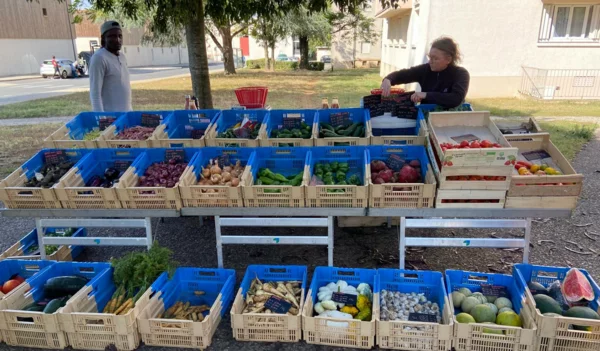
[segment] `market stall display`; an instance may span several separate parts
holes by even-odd
[[[524,123],[522,118],[517,119],[513,119],[509,117],[507,118],[497,119],[495,122],[501,132],[506,136],[516,137],[516,135],[520,135],[524,137],[530,136],[530,134],[544,133],[544,132],[537,122],[535,118],[531,117]]]
[[[220,116],[221,110],[178,110],[173,112],[171,116],[167,119],[165,123],[158,126],[154,134],[160,147],[168,148],[179,147],[202,147],[206,146],[205,140],[207,132],[211,125]]]
[[[284,266],[248,265],[245,274],[239,289],[236,293],[231,311],[231,320],[234,339],[241,341],[278,342],[296,342],[301,339],[302,329],[302,319],[301,315],[306,291],[307,266]]]
[[[369,269],[326,267],[316,267],[313,276],[302,314],[304,321],[304,339],[307,343],[312,344],[369,349],[374,346],[375,332],[375,319],[372,315],[374,310],[378,310],[379,298],[378,291],[374,291],[377,274],[376,270]]]
[[[537,328],[524,294],[519,288],[519,284],[513,276],[490,273],[482,273],[454,270],[446,270],[445,274],[448,299],[454,313],[454,334],[453,347],[458,351],[464,351],[468,350],[479,351],[492,349],[505,350],[512,350],[516,348],[527,351],[534,351],[536,347],[536,338]]]
[[[347,146],[327,147],[311,148],[310,157],[304,181],[307,185],[306,192],[306,207],[345,207],[364,208],[368,206],[368,187],[370,172],[369,155],[367,149],[363,147]]]
[[[111,125],[103,131],[98,141],[98,146],[104,148],[142,148],[159,147],[161,143],[156,141],[157,137],[153,134],[160,125],[165,123],[172,114],[172,111],[131,111],[122,115]]]
[[[82,112],[75,117],[45,139],[44,140],[44,147],[49,148],[60,148],[64,149],[77,148],[86,148],[90,149],[99,147],[97,141],[103,131],[113,123],[120,116],[125,112]]]
[[[265,126],[261,131],[260,142],[260,146],[267,147],[283,147],[304,146],[309,147],[314,145],[313,131],[316,127],[314,123],[317,118],[317,110],[311,109],[300,109],[298,110],[270,110],[268,119],[265,119]]]
[[[306,171],[305,167],[309,160],[310,148],[300,147],[271,147],[256,149],[245,170],[241,182],[245,207],[305,207]]]
[[[222,318],[229,309],[233,298],[235,279],[235,271],[226,269],[194,268],[178,268],[170,279],[150,300],[147,306],[138,317],[140,333],[145,344],[155,346],[204,349],[211,345],[212,338]]]
[[[71,168],[78,161],[91,150],[85,149],[73,149],[69,150],[45,149],[37,153],[20,167],[0,182],[0,199],[7,208],[24,208],[29,209],[36,208],[40,209],[47,208],[61,208],[61,204],[54,191],[54,187],[59,183],[62,178]]]
[[[181,197],[179,191],[179,182],[189,163],[193,161],[199,149],[192,148],[180,149],[169,149],[157,148],[155,149],[148,149],[141,154],[122,176],[116,188],[118,196],[123,208],[136,209],[155,209],[159,208],[178,209],[182,207]]]
[[[17,257],[26,260],[33,260],[40,259],[40,252],[37,233],[37,229],[34,229],[0,255],[0,260]],[[71,261],[77,257],[83,250],[83,246],[69,245],[46,245],[45,249],[47,260],[56,261]],[[60,237],[83,237],[87,236],[87,230],[84,228],[45,228],[45,236]]]
[[[559,208],[574,209],[582,190],[583,184],[583,175],[576,172],[565,157],[550,140],[550,135],[546,133],[525,135],[530,140],[525,140],[522,135],[507,135],[506,137],[510,144],[519,150],[511,179],[510,187],[507,194],[506,208]]]
[[[367,109],[359,108],[345,108],[341,109],[322,109],[318,111],[317,119],[315,128],[313,128],[313,136],[316,146],[348,146],[369,145],[371,134],[369,113]]]
[[[62,349],[70,344],[59,321],[59,314],[72,296],[85,286],[92,283],[111,267],[108,263],[87,263],[59,262],[48,266],[26,281],[4,298],[0,303],[0,328],[8,345],[56,349]]]
[[[373,311],[376,322],[376,340],[379,347],[386,349],[409,350],[451,350],[454,324],[452,311],[446,292],[443,275],[439,272],[386,269],[377,269],[376,289],[379,294],[380,302],[377,309]]]
[[[516,264],[513,269],[513,275],[518,282],[520,290],[525,294],[529,308],[538,327],[538,342],[540,351],[564,351],[575,350],[586,351],[597,350],[600,345],[599,336],[600,318],[597,312],[599,308],[600,289],[587,271],[577,268],[544,266],[525,264]]]
[[[121,177],[136,159],[145,149],[99,149],[93,150],[82,158],[61,180],[55,188],[55,193],[63,208],[78,209],[98,209],[108,208],[118,209],[123,207],[117,195],[116,188]]]
[[[375,208],[388,208],[392,207],[405,208],[432,208],[434,204],[436,185],[436,181],[426,153],[425,147],[416,145],[396,146],[369,146],[370,168],[371,173],[369,179],[369,206]]]
[[[250,159],[254,152],[254,148],[225,148],[211,147],[201,149],[195,159],[189,165],[188,169],[181,177],[179,188],[184,207],[244,207],[241,183],[243,174]]]
[[[220,115],[211,126],[207,132],[205,139],[207,146],[222,147],[258,147],[260,144],[260,130],[265,127],[264,123],[269,114],[269,110],[223,110]]]

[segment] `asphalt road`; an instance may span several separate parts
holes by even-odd
[[[56,96],[65,95],[74,91],[89,90],[89,77],[75,78],[70,78],[65,80],[59,79],[45,79],[40,77],[39,79],[29,79],[13,81],[6,81],[0,82],[0,105],[4,105],[14,103]],[[130,68],[130,74],[132,82],[154,79],[168,78],[180,75],[190,74],[188,67],[176,66],[158,66],[152,67]],[[223,63],[212,63],[209,67],[210,71],[223,68]]]

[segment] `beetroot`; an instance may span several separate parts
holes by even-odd
[[[412,167],[409,165],[404,165],[402,169],[400,170],[399,175],[399,179],[398,179],[400,183],[414,183],[418,181],[419,179],[419,175],[417,171]]]
[[[371,168],[372,172],[377,172],[377,173],[386,169],[388,169],[387,168],[386,164],[383,161],[377,160],[371,162]]]
[[[378,177],[378,172],[372,172],[371,175],[371,179],[374,179]]]
[[[413,160],[409,162],[409,165],[412,167],[416,168],[421,166],[421,164],[419,160]]]
[[[378,175],[385,183],[388,183],[392,181],[393,173],[390,169],[385,169],[387,170],[380,171]]]
[[[385,184],[385,182],[382,178],[378,177],[374,179],[373,182],[375,184]]]

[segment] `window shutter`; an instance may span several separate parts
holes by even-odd
[[[589,34],[590,39],[599,40],[600,40],[600,5],[594,5],[593,8],[592,20],[591,21],[590,36]]]
[[[550,40],[552,35],[552,31],[553,25],[552,21],[553,17],[554,5],[549,4],[545,4],[543,7],[541,22],[540,24],[539,41],[545,42]]]

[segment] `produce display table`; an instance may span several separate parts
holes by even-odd
[[[172,210],[134,210],[122,209],[118,210],[20,209],[0,209],[0,215],[6,217],[35,217],[42,258],[45,259],[45,251],[42,247],[46,245],[121,246],[150,246],[152,242],[151,218],[190,216],[198,216],[202,225],[202,216],[214,216],[218,259],[219,268],[223,266],[222,245],[226,244],[305,245],[328,245],[328,265],[333,266],[334,230],[334,217],[343,216],[400,217],[400,224],[398,229],[399,241],[399,265],[402,270],[405,265],[405,248],[409,246],[436,247],[523,248],[523,262],[528,262],[531,225],[531,218],[568,218],[571,214],[571,210],[555,209],[398,209],[326,208],[184,208],[180,211]],[[406,237],[406,228],[491,228],[506,229],[519,228],[525,231],[524,238],[505,239],[489,238],[452,238]],[[146,231],[146,238],[84,237],[44,237],[43,227],[107,227],[124,228],[143,227]],[[325,227],[329,230],[327,236],[286,236],[222,235],[221,228],[230,226],[244,227]]]

